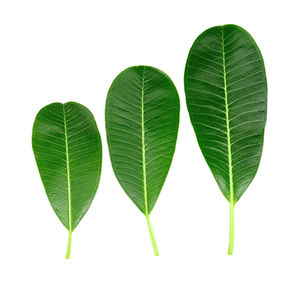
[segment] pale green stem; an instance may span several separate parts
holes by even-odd
[[[230,206],[230,219],[229,236],[229,240],[228,255],[232,255],[233,254],[234,238],[234,203],[231,203]]]
[[[153,251],[154,249],[155,256],[159,256],[158,246],[157,245],[154,234],[150,218],[151,217],[147,214],[145,214],[148,226],[150,237],[151,237],[151,241],[153,246]]]
[[[67,250],[65,258],[68,259],[70,258],[71,250],[71,244],[72,236],[72,232],[73,231],[69,230],[68,243]]]

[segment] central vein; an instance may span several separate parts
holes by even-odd
[[[234,203],[233,184],[232,164],[231,142],[230,135],[230,121],[229,117],[228,98],[227,84],[226,69],[225,53],[224,48],[224,35],[223,26],[222,29],[222,53],[223,63],[224,83],[225,103],[226,123],[227,131],[228,159],[229,165],[228,163],[229,168],[229,172],[230,192],[230,203],[232,204]]]
[[[146,165],[145,146],[145,139],[144,120],[144,91],[145,73],[145,66],[143,70],[142,83],[142,87],[141,106],[141,120],[142,138],[142,156],[143,174],[144,192],[145,211],[146,216],[148,215],[148,211],[147,192],[146,173]]]
[[[68,213],[69,227],[69,231],[72,231],[72,225],[71,208],[71,194],[70,177],[70,173],[69,160],[68,141],[67,126],[66,122],[65,109],[63,104],[64,125],[65,137],[66,159],[67,175],[67,180],[68,198]]]

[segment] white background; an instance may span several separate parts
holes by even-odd
[[[55,1],[28,1],[0,0],[0,131],[0,285],[131,285],[219,285],[300,285],[300,193],[299,186],[300,168],[299,87],[300,45],[298,1],[198,1],[128,1]],[[256,177],[236,206],[235,237],[234,256],[227,256],[229,205],[218,188],[200,151],[187,113],[183,83],[183,72],[189,49],[197,36],[209,27],[229,23],[238,24],[250,32],[259,46],[264,57],[269,87],[268,116],[262,160]],[[104,108],[107,91],[113,79],[128,66],[144,64],[160,68],[171,77],[178,89],[181,101],[181,118],[177,147],[169,174],[151,217],[160,252],[160,257],[154,257],[145,218],[125,194],[115,178],[109,159],[105,133]],[[99,189],[90,209],[73,234],[72,252],[70,261],[64,260],[68,234],[55,215],[48,201],[39,176],[31,147],[31,130],[36,113],[46,104],[57,102],[77,101],[88,107],[95,115],[103,142],[103,168]]]

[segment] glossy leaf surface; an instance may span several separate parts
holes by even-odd
[[[168,76],[159,70],[148,66],[135,66],[125,70],[119,74],[112,84],[108,93],[106,105],[106,122],[107,138],[111,161],[116,176],[123,189],[138,208],[148,217],[156,202],[165,180],[170,167],[174,152],[177,138],[179,119],[179,98],[176,89],[174,85]]]
[[[65,104],[59,103],[53,103],[41,109],[36,118],[33,126],[32,143],[34,153],[36,161],[45,190],[51,205],[56,214],[62,223],[69,231],[71,240],[71,234],[88,210],[97,190],[100,178],[102,158],[101,138],[96,123],[92,114],[86,107],[74,102],[69,102]]]
[[[223,194],[233,207],[245,191],[253,179],[257,171],[262,152],[267,110],[267,84],[263,59],[258,47],[250,34],[240,27],[233,25],[226,25],[211,28],[202,33],[196,40],[191,49],[187,60],[184,79],[187,105],[194,130],[201,150]]]

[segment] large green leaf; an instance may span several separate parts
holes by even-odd
[[[263,59],[258,47],[250,34],[240,27],[233,25],[226,25],[211,28],[202,33],[195,41],[189,53],[186,65],[184,81],[185,85],[186,99],[191,121],[201,150],[223,194],[230,203],[230,241],[228,253],[231,254],[233,250],[233,231],[234,205],[238,201],[253,179],[257,171],[262,152],[267,110],[267,84]]]
[[[69,237],[66,258],[70,258],[71,238],[72,233],[87,211],[94,197],[97,190],[100,178],[102,158],[102,148],[100,135],[96,123],[92,114],[86,107],[74,102],[63,103],[55,103],[48,105],[39,111],[34,122],[32,138],[32,145],[36,161],[45,190],[52,207],[58,217],[62,223],[69,231]]]
[[[179,98],[175,87],[171,80],[166,74],[159,70],[152,67],[144,66],[135,66],[127,69],[120,73],[113,82],[108,93],[106,104],[106,125],[108,146],[113,169],[118,180],[123,189],[134,203],[146,216],[155,254],[158,255],[157,247],[152,229],[149,215],[153,208],[157,200],[169,170],[175,149],[179,122]]]

